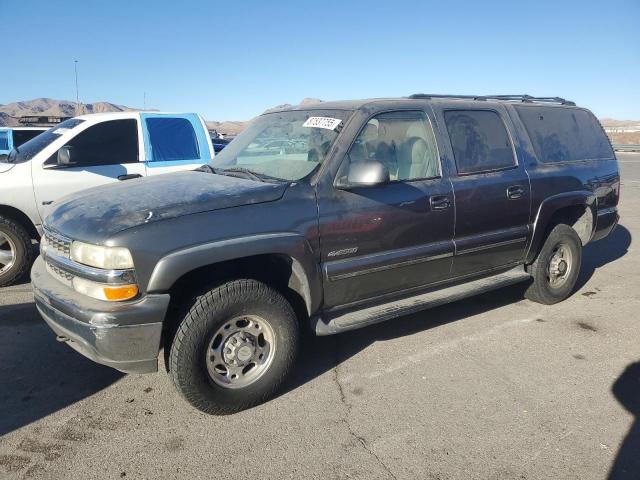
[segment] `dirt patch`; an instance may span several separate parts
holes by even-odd
[[[166,443],[166,449],[171,452],[184,450],[184,438],[183,438],[179,436],[172,436]]]
[[[16,455],[0,455],[0,467],[3,467],[5,471],[10,472],[16,472],[21,470],[27,467],[32,460],[28,457]]]
[[[582,321],[578,321],[577,323],[576,321],[577,326],[582,329],[585,330],[593,332],[597,332],[598,331],[597,328],[590,324],[586,322]]]
[[[40,441],[33,438],[27,437],[18,445],[19,449],[26,452],[43,454],[46,461],[53,461],[60,457],[65,446],[59,443],[52,443]]]

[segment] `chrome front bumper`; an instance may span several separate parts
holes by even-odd
[[[157,361],[160,345],[163,323],[169,302],[169,294],[147,295],[141,299],[130,302],[114,303],[95,300],[79,294],[49,274],[43,260],[40,256],[32,267],[31,276],[35,301],[38,311],[60,340],[64,341],[80,353],[98,363],[109,366],[126,373],[148,373],[157,371],[158,367]]]

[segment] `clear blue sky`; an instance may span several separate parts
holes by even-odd
[[[599,116],[640,119],[640,0],[602,1],[442,1],[331,1],[189,1],[59,1],[0,0],[0,17],[5,60],[0,78],[0,103],[43,97],[75,99],[73,60],[78,58],[81,102],[107,101],[137,107],[143,106],[143,93],[147,91],[147,106],[164,110],[197,111],[212,120],[248,119],[277,104],[298,102],[304,97],[315,97],[327,100],[406,95],[416,92],[443,93],[521,93],[564,96],[592,109]]]

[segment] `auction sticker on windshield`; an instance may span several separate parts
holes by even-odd
[[[340,119],[328,117],[310,117],[304,122],[303,127],[314,128],[321,128],[331,130],[335,130],[342,120]]]

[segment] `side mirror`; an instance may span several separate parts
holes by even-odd
[[[66,167],[75,165],[75,163],[72,159],[73,155],[72,154],[73,150],[72,146],[67,145],[60,148],[57,153],[57,165],[60,166]]]
[[[379,162],[375,161],[364,161],[366,162],[350,163],[345,187],[370,187],[390,182],[390,175],[386,166]]]

